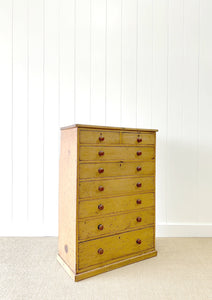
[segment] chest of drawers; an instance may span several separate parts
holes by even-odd
[[[82,125],[74,125],[61,129],[60,170],[59,187],[59,225],[58,260],[75,281],[81,280],[107,271],[157,255],[155,248],[155,160],[156,130],[152,130]]]

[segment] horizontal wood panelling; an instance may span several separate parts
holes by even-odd
[[[211,53],[212,49],[211,18],[212,5],[210,0],[132,0],[37,0],[0,0],[0,77],[1,83],[0,126],[2,145],[0,149],[0,178],[1,182],[0,219],[1,234],[36,235],[36,228],[39,235],[57,234],[58,165],[59,157],[59,127],[77,123],[159,129],[157,136],[156,203],[157,222],[161,224],[178,224],[212,224],[212,192],[210,171],[212,167],[211,151],[212,147],[211,128],[212,90],[211,86],[212,64]]]

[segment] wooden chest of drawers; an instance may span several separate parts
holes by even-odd
[[[61,128],[60,176],[59,195],[59,229],[58,260],[72,277],[76,281],[132,263],[157,255],[155,248],[155,152],[156,130],[131,129],[126,128],[80,125]]]

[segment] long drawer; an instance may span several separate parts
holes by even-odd
[[[84,242],[80,243],[78,247],[79,253],[79,269],[84,269],[94,265],[99,265],[112,260],[117,259],[122,259],[126,256],[131,254],[144,252],[149,249],[153,249],[154,245],[154,227],[150,227],[148,228],[142,229],[130,232],[120,234],[112,236]]]
[[[133,146],[129,147],[125,147],[111,146],[80,146],[80,156],[79,154],[80,161],[99,161],[116,160],[120,161],[125,160],[150,161],[155,159],[155,152],[154,147],[135,147]]]
[[[79,221],[78,228],[79,236],[79,240],[85,240],[95,238],[102,236],[125,231],[133,229],[138,229],[144,226],[150,225],[154,224],[155,219],[155,215],[154,208],[148,208],[144,210],[139,210],[134,212],[115,215],[113,216],[101,217],[93,219],[86,219]]]
[[[128,211],[133,210],[150,207],[152,207],[155,205],[154,194],[152,193],[148,193],[146,194],[142,194],[123,196],[120,197],[106,198],[99,199],[86,201],[80,201],[78,206],[79,212],[79,218],[85,218],[99,216],[101,217],[110,214],[114,214],[120,212]]]
[[[142,192],[147,192],[154,191],[154,184],[155,180],[154,176],[150,177],[146,177],[124,178],[120,178],[115,180],[113,179],[98,180],[88,181],[80,181],[79,186],[80,186],[79,191],[79,197],[82,198],[101,198],[105,196],[111,196],[127,194],[136,194]]]
[[[154,161],[142,162],[137,161],[139,162],[111,162],[89,163],[81,163],[80,166],[80,179],[93,178],[98,178],[120,176],[126,176],[153,175],[155,171],[155,165]]]

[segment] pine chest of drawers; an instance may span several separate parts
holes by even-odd
[[[151,257],[156,256],[155,243],[155,152],[156,130],[136,129],[82,125],[74,125],[61,129],[60,171],[59,190],[59,227],[58,260],[72,277],[76,281],[132,263]]]

